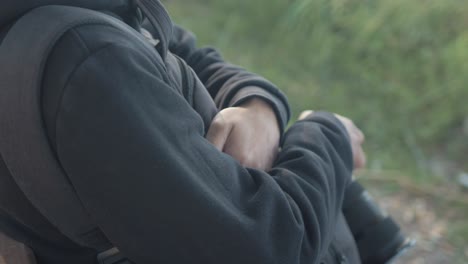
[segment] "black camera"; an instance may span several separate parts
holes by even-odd
[[[342,209],[347,222],[355,240],[358,248],[362,263],[367,264],[374,263],[378,264],[383,263],[390,263],[414,245],[415,242],[404,235],[397,223],[380,208],[363,186],[354,180],[346,189],[343,205]]]

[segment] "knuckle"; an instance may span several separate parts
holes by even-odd
[[[212,120],[211,127],[218,130],[218,129],[222,129],[226,124],[226,122],[224,120],[221,116],[217,116],[213,121]]]

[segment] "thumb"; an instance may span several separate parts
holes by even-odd
[[[306,118],[310,115],[314,113],[314,111],[312,110],[306,110],[302,112],[299,117],[298,120],[302,120]]]
[[[222,115],[222,113],[218,113],[213,120],[208,130],[206,137],[206,139],[216,147],[219,151],[223,151],[225,145],[232,128],[224,119]]]

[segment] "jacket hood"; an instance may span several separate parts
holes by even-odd
[[[128,7],[130,0],[0,0],[0,27],[1,27],[12,21],[16,19],[28,11],[34,8],[47,5],[60,5],[73,6],[91,9],[96,10],[117,10],[123,8]]]

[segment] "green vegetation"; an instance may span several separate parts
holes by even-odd
[[[468,119],[468,52],[468,2],[455,0],[391,0],[369,1],[339,0],[205,0],[191,1],[173,0],[166,3],[175,20],[196,33],[201,43],[212,45],[220,49],[228,60],[248,68],[265,76],[280,86],[288,95],[295,115],[303,108],[324,109],[350,116],[362,127],[367,136],[367,149],[371,168],[402,170],[421,180],[427,180],[429,163],[434,153],[456,162],[461,169],[468,169],[463,162],[468,155],[467,132],[463,132],[463,125]]]
[[[238,0],[166,0],[166,4],[175,21],[196,33],[201,45],[212,45],[219,49],[229,61],[243,66],[266,77],[278,85],[289,97],[295,116],[303,109],[324,109],[351,117],[365,132],[367,139],[366,148],[369,160],[369,167],[374,171],[394,171],[421,187],[441,185],[453,186],[455,171],[468,169],[468,46],[468,2],[456,0]],[[466,234],[466,225],[460,224],[453,233]],[[434,159],[442,162],[442,169],[433,170]],[[467,241],[459,239],[459,245]]]

